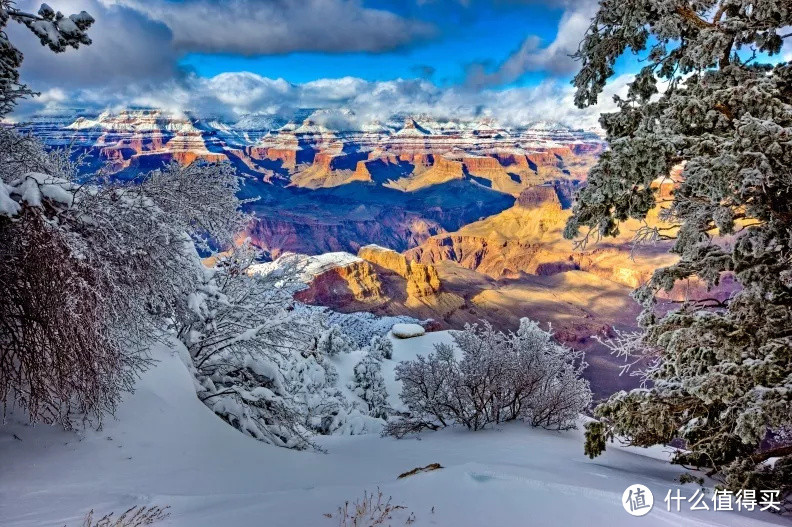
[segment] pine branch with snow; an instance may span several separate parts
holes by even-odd
[[[67,16],[55,11],[48,4],[42,4],[37,13],[30,13],[17,9],[13,0],[0,0],[0,118],[13,109],[18,99],[37,94],[20,82],[19,70],[23,61],[23,54],[11,43],[5,30],[10,20],[22,24],[38,37],[42,45],[48,46],[55,53],[63,52],[68,48],[77,48],[81,45],[91,45],[91,40],[86,33],[95,20],[85,11]]]
[[[601,3],[576,55],[581,67],[574,80],[577,106],[594,105],[614,72],[613,65],[627,49],[647,59],[624,95],[615,99],[617,111],[600,116],[610,147],[593,167],[578,197],[565,231],[566,237],[615,236],[626,219],[644,220],[651,211],[663,207],[662,218],[676,227],[662,235],[673,241],[674,264],[660,269],[633,295],[645,307],[639,321],[645,331],[641,345],[659,350],[659,362],[649,372],[650,387],[616,394],[595,410],[603,422],[588,429],[587,449],[593,457],[604,449],[605,439],[615,434],[640,447],[683,440],[687,447],[674,458],[677,463],[705,467],[729,483],[730,490],[753,489],[774,470],[764,463],[770,457],[780,457],[778,468],[792,464],[792,442],[767,450],[767,438],[792,423],[792,224],[792,63],[778,57],[792,24],[792,9],[788,0],[729,0],[725,1],[629,0]],[[692,298],[672,310],[657,307],[659,295],[691,280],[714,288],[727,276],[735,278],[738,288],[728,299],[714,303]],[[654,182],[669,178],[676,166],[682,168],[669,199]],[[779,487],[792,500],[792,484]]]

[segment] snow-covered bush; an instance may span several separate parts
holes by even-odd
[[[382,372],[382,362],[384,358],[381,349],[371,346],[359,363],[354,368],[354,377],[350,389],[368,405],[369,415],[383,419],[387,418],[388,413],[387,402],[387,392]]]
[[[396,322],[417,323],[415,318],[404,316],[381,316],[366,312],[342,313],[318,306],[308,305],[299,305],[296,309],[311,311],[321,311],[329,324],[339,326],[344,333],[354,340],[356,347],[361,348],[368,345],[373,337],[386,335]]]
[[[205,269],[202,284],[187,300],[190,311],[185,323],[177,324],[178,335],[189,351],[199,386],[199,396],[212,410],[241,431],[258,439],[278,446],[300,449],[312,447],[311,434],[360,433],[380,429],[369,416],[354,408],[338,387],[338,374],[329,357],[352,349],[350,339],[336,327],[328,327],[322,312],[296,309],[289,278],[283,271],[273,275],[247,273],[256,256],[249,246],[245,245],[220,258],[213,269]]]
[[[295,319],[286,308],[290,300],[265,277],[247,275],[246,270],[256,255],[245,245],[221,258],[213,269],[204,268],[200,285],[187,296],[186,304],[189,312],[176,324],[177,334],[188,350],[200,386],[198,395],[213,411],[235,427],[259,440],[290,448],[304,448],[310,445],[309,434],[299,402],[294,398],[285,374],[293,364],[293,350],[309,350],[315,343],[312,329],[299,319]]]
[[[401,398],[408,408],[408,414],[401,419],[389,422],[385,432],[398,437],[425,429],[436,429],[455,423],[462,424],[472,430],[478,430],[489,424],[521,419],[535,426],[556,429],[574,428],[577,415],[592,401],[588,383],[580,375],[585,366],[582,355],[555,343],[551,335],[529,319],[522,319],[517,333],[496,332],[489,324],[469,326],[453,335],[455,346],[444,344],[436,345],[435,353],[398,365],[395,377],[403,383]],[[455,347],[462,353],[457,359]]]
[[[355,344],[353,340],[343,332],[338,325],[332,325],[320,335],[318,343],[318,351],[325,356],[334,356],[344,353],[348,353],[355,349]]]
[[[393,357],[393,344],[387,336],[376,336],[372,338],[369,346],[372,354],[376,354],[387,360],[391,360]]]
[[[206,166],[193,168],[219,177],[204,179],[205,186],[199,190],[186,184],[187,174],[175,166],[144,177],[140,185],[87,178],[78,184],[63,156],[45,153],[35,141],[0,128],[0,144],[8,148],[0,162],[0,318],[0,403],[19,403],[32,419],[71,426],[83,417],[100,423],[103,413],[113,411],[123,391],[130,388],[137,372],[147,364],[145,351],[162,330],[164,318],[177,319],[184,315],[183,298],[194,288],[200,266],[190,235],[198,233],[220,238],[240,223],[235,177],[225,169]]]

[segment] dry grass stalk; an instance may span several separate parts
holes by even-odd
[[[94,511],[92,510],[88,513],[83,523],[83,527],[141,527],[154,524],[156,522],[167,518],[170,514],[167,510],[169,506],[162,507],[158,506],[147,507],[141,506],[137,506],[129,509],[116,519],[113,518],[114,513],[110,513],[95,521],[93,520]]]
[[[337,518],[339,527],[374,527],[384,525],[386,521],[393,519],[392,514],[399,510],[406,510],[405,506],[393,505],[391,496],[385,497],[379,488],[376,493],[369,493],[364,490],[363,498],[352,502],[346,501],[343,506],[338,507],[336,515],[327,513],[323,515],[327,518]],[[415,515],[411,512],[404,525],[409,525],[415,522]]]

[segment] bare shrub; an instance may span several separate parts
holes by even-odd
[[[110,513],[96,520],[93,519],[94,512],[92,509],[86,516],[81,527],[141,527],[153,524],[157,522],[165,519],[171,514],[167,511],[170,507],[151,506],[151,507],[138,506],[129,509],[116,519],[113,518],[114,513]]]
[[[549,332],[543,330],[533,321],[523,319],[516,334],[497,332],[488,323],[481,326],[467,326],[465,330],[454,334],[455,345],[462,353],[462,359],[455,358],[455,347],[445,344],[436,345],[435,353],[399,364],[396,369],[396,378],[402,382],[401,398],[408,407],[407,415],[386,424],[385,433],[397,437],[427,429],[434,430],[455,423],[462,424],[471,430],[478,430],[490,424],[522,419],[534,426],[556,429],[574,428],[578,414],[588,406],[592,397],[587,382],[580,376],[585,365],[582,354],[556,344]]]
[[[32,420],[71,426],[73,415],[100,418],[102,413],[114,411],[122,390],[132,388],[134,373],[145,365],[145,356],[127,353],[122,344],[102,321],[112,318],[113,307],[98,272],[85,260],[72,258],[66,233],[51,226],[37,211],[28,208],[13,222],[0,218],[6,225],[0,227],[0,306],[0,403],[11,398],[27,410]]]

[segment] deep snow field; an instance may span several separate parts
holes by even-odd
[[[375,435],[319,437],[318,441],[328,453],[290,451],[260,443],[223,422],[196,398],[193,382],[179,355],[184,350],[156,348],[152,353],[159,363],[143,375],[134,394],[127,396],[114,419],[108,419],[103,429],[72,433],[49,427],[10,423],[0,428],[0,527],[81,525],[85,514],[93,508],[99,516],[115,510],[116,515],[135,505],[169,505],[171,515],[157,526],[337,526],[339,520],[323,516],[336,513],[338,506],[379,488],[395,504],[407,507],[395,513],[389,525],[403,525],[411,513],[417,526],[677,526],[695,525],[734,526],[789,525],[789,521],[765,512],[728,512],[698,511],[667,512],[663,499],[669,489],[681,489],[684,496],[692,496],[697,487],[674,482],[684,469],[666,463],[663,449],[633,449],[610,445],[604,455],[592,461],[583,454],[582,430],[551,432],[516,423],[479,432],[451,429],[400,440]],[[405,340],[394,339],[394,361],[387,361],[383,370],[392,403],[398,403],[398,385],[392,376],[395,362],[430,352],[434,343],[451,339],[446,331]],[[645,517],[631,517],[621,506],[622,491],[634,482],[644,484],[654,492],[655,508]],[[446,468],[397,480],[400,473],[436,462]],[[360,357],[350,354],[335,361],[343,380]]]

